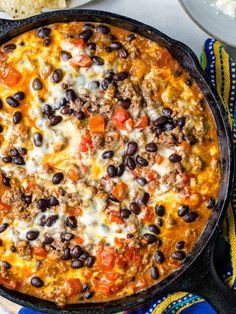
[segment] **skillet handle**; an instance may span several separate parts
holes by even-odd
[[[7,35],[7,33],[11,31],[19,25],[19,20],[0,19],[0,37],[2,37],[6,35]]]
[[[216,272],[213,259],[214,255],[214,249],[216,238],[219,232],[215,232],[215,233],[208,243],[206,247],[194,263],[191,268],[182,275],[185,275],[181,279],[181,283],[178,283],[178,287],[179,291],[184,291],[192,293],[200,296],[209,302],[218,314],[236,314],[236,292],[232,291],[221,281]],[[221,252],[222,257],[223,252]]]

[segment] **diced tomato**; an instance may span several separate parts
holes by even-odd
[[[66,211],[72,216],[81,216],[82,214],[82,209],[78,207],[75,208],[67,207]]]
[[[70,64],[74,67],[90,67],[92,64],[92,62],[89,56],[85,54],[84,54],[80,56],[78,60],[76,59],[71,59]]]
[[[86,45],[85,41],[83,39],[77,38],[79,39],[72,39],[71,42],[76,46],[80,48],[84,48]]]
[[[161,48],[163,49],[159,50],[156,58],[157,66],[160,67],[168,67],[170,68],[175,66],[176,64],[175,60],[173,58],[169,52],[166,48]]]
[[[97,251],[96,257],[98,268],[102,270],[103,271],[108,271],[112,270],[115,264],[115,260],[116,256],[115,253],[114,248],[110,247],[101,247],[103,248],[99,248],[98,253]]]
[[[78,170],[72,167],[72,168],[69,169],[66,175],[67,175],[67,177],[71,180],[75,182],[79,180],[80,176],[79,178],[79,174]]]
[[[3,210],[10,210],[11,208],[12,207],[8,205],[1,201],[0,202],[0,211]]]
[[[149,122],[148,119],[147,115],[145,113],[141,118],[141,119],[136,126],[136,128],[141,129],[143,129],[147,127]]]
[[[161,164],[163,163],[164,159],[164,157],[162,155],[158,154],[157,154],[155,158],[156,163],[160,165]]]
[[[89,128],[91,133],[94,134],[104,134],[105,132],[105,120],[103,116],[99,115],[94,115],[96,116],[91,116],[89,119]]]
[[[108,217],[108,223],[115,222],[113,223],[122,224],[124,223],[124,221],[120,216],[119,212],[115,211],[111,211]]]
[[[113,123],[116,128],[122,130],[122,129],[126,129],[125,122],[130,118],[128,112],[122,107],[118,107],[115,111],[113,115],[112,120]]]
[[[0,285],[2,285],[8,289],[16,289],[17,287],[17,282],[12,280],[9,280],[4,278],[0,278]]]
[[[136,254],[135,253],[135,249],[132,247],[128,247],[130,248],[127,248],[124,254],[125,259],[129,261],[129,262],[133,261],[133,258],[134,260]]]
[[[85,134],[87,135],[83,135],[81,138],[80,147],[80,151],[82,152],[86,152],[93,147],[91,137],[89,134]]]
[[[123,201],[126,196],[128,193],[128,188],[127,184],[126,184],[122,182],[118,183],[114,188],[113,187],[112,194],[117,200],[122,201]]]
[[[5,85],[8,87],[14,87],[18,84],[22,77],[22,74],[16,69],[9,65],[6,65],[0,69],[0,81]]]
[[[78,278],[71,278],[66,280],[64,285],[67,297],[68,296],[73,296],[81,293],[82,288],[82,284],[80,279]]]
[[[154,213],[152,208],[147,206],[144,208],[145,213],[144,218],[142,220],[147,223],[151,223],[153,221],[154,217]]]
[[[84,243],[84,239],[78,236],[74,238],[74,240],[76,243],[76,244],[80,245]]]
[[[47,252],[44,248],[40,247],[33,247],[32,251],[33,255],[35,255],[41,257],[45,257],[47,256]]]
[[[147,174],[147,178],[151,181],[155,180],[157,177],[158,173],[154,170],[150,170]]]

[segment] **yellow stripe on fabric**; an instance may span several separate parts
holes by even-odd
[[[179,292],[181,293],[176,293],[171,295],[171,296],[168,297],[156,307],[152,313],[155,314],[163,314],[164,310],[166,310],[171,303],[175,301],[188,295],[188,293],[187,293]]]
[[[214,51],[216,63],[215,67],[216,73],[216,87],[219,95],[228,113],[229,122],[232,128],[233,124],[233,120],[229,112],[228,104],[229,100],[230,84],[231,83],[230,78],[229,58],[227,53],[220,42],[216,41],[214,44]],[[227,74],[223,77],[223,73]],[[221,54],[222,51],[222,56]],[[223,69],[222,67],[223,64]]]
[[[232,265],[233,275],[230,281],[229,282],[230,287],[232,287],[234,283],[235,279],[236,269],[236,236],[235,232],[234,215],[233,210],[231,206],[231,204],[227,212],[228,216],[229,226],[229,238],[230,242],[232,259],[231,260]]]
[[[197,300],[198,299],[194,300],[192,303],[185,305],[185,306],[180,308],[176,313],[177,314],[181,313],[181,312],[187,308],[188,308],[195,304],[200,303],[204,301],[203,299],[199,299]],[[189,313],[191,313],[190,311]]]

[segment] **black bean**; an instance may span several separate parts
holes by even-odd
[[[83,29],[87,30],[88,29],[93,29],[96,27],[92,24],[90,23],[86,23],[83,25]]]
[[[38,29],[37,33],[38,37],[43,38],[48,37],[50,35],[51,31],[51,29],[47,27],[43,27],[39,29]]]
[[[4,186],[11,187],[10,180],[11,179],[2,174],[2,182]]]
[[[128,157],[126,163],[127,167],[131,170],[134,170],[136,168],[136,164],[133,158],[132,157]]]
[[[182,250],[184,248],[185,244],[185,242],[184,241],[180,241],[176,243],[176,247],[178,250]]]
[[[15,123],[15,125],[20,123],[22,119],[22,113],[20,111],[16,111],[13,116],[12,121],[14,125]]]
[[[76,217],[72,216],[68,216],[70,217],[67,217],[65,221],[66,225],[67,226],[71,228],[76,228],[77,226],[77,221]]]
[[[78,35],[78,38],[83,39],[85,41],[89,40],[92,36],[93,35],[93,31],[91,29],[87,29],[83,31]]]
[[[120,49],[118,53],[119,53],[119,57],[123,59],[127,59],[129,55],[129,54],[127,50],[128,49],[123,48],[121,49]]]
[[[59,217],[58,215],[51,215],[53,216],[49,216],[46,220],[46,226],[49,227],[50,227],[55,224]]]
[[[10,155],[13,157],[15,157],[19,155],[19,153],[17,149],[15,148],[11,148],[10,151]]]
[[[178,127],[183,128],[185,124],[185,117],[181,117],[175,121],[176,126],[180,126]]]
[[[54,116],[50,117],[50,126],[55,126],[61,122],[62,120],[62,116],[58,115],[56,116]]]
[[[109,200],[110,200],[116,203],[119,203],[119,200],[116,199],[113,195],[114,194],[110,194],[109,196]]]
[[[24,192],[21,196],[21,199],[25,204],[30,205],[32,202],[32,195],[25,195]]]
[[[156,234],[160,234],[160,229],[155,225],[149,225],[148,227],[149,231]]]
[[[164,253],[163,255],[162,251],[159,251],[159,250],[154,253],[154,258],[157,263],[162,264],[165,260]]]
[[[47,199],[43,198],[42,198],[38,200],[37,203],[38,208],[42,211],[46,211],[47,208],[49,208],[49,204]]]
[[[84,266],[84,262],[81,260],[74,260],[73,262],[72,260],[71,267],[77,269],[84,267],[82,266]]]
[[[55,174],[54,174],[52,178],[52,183],[55,185],[62,183],[61,182],[64,178],[64,177],[63,173],[59,172]]]
[[[184,215],[183,220],[188,223],[192,223],[193,222],[198,218],[198,214],[195,212],[189,212],[191,213],[186,213],[188,214]]]
[[[63,261],[64,260],[69,260],[71,257],[71,252],[70,247],[69,249],[68,247],[64,249]]]
[[[62,61],[67,61],[71,59],[72,57],[71,53],[66,51],[61,51],[60,56],[60,57]]]
[[[177,69],[174,74],[176,77],[179,77],[184,73],[180,70],[182,69]]]
[[[122,71],[124,72],[119,72],[115,74],[113,78],[114,78],[115,81],[122,81],[128,78],[129,74],[128,76],[128,72]]]
[[[189,213],[190,208],[189,207],[188,205],[183,205],[179,208],[178,212],[178,216],[181,217],[185,216],[188,212]]]
[[[163,220],[161,218],[157,218],[155,221],[155,222],[157,225],[157,226],[161,227],[163,224]]]
[[[207,208],[211,209],[215,207],[215,200],[212,198],[211,197],[208,201]]]
[[[43,85],[40,79],[39,78],[35,78],[32,83],[32,86],[34,90],[41,90],[43,87]]]
[[[84,120],[86,117],[85,113],[82,111],[76,111],[75,110],[74,115],[78,120]]]
[[[104,60],[101,58],[97,56],[92,56],[91,60],[92,58],[92,63],[96,65],[104,65]]]
[[[63,71],[60,69],[55,69],[52,74],[51,80],[53,81],[51,82],[58,83],[62,80],[63,76]]]
[[[167,130],[171,130],[175,129],[176,126],[173,120],[169,120],[165,125],[165,129]]]
[[[2,264],[5,269],[10,269],[11,267],[10,263],[9,263],[6,261],[2,261]]]
[[[4,245],[3,244],[3,242],[0,238],[0,246]]]
[[[126,167],[122,164],[118,166],[117,169],[117,176],[120,177],[123,175],[125,168]]]
[[[177,251],[172,254],[172,258],[176,260],[181,260],[185,259],[186,255],[185,252],[181,251]]]
[[[165,131],[166,130],[161,127],[156,127],[155,132],[156,132],[156,136],[158,136],[158,138],[161,134],[161,133]]]
[[[86,261],[85,265],[90,268],[91,267],[93,266],[96,260],[94,256],[89,256]]]
[[[116,41],[115,41],[111,43],[110,46],[112,49],[113,50],[120,50],[118,49],[122,48],[122,44],[120,42]]]
[[[63,114],[68,115],[66,114],[71,114],[71,109],[69,105],[64,105],[66,106],[63,106],[60,112]]]
[[[41,226],[45,226],[46,220],[46,216],[44,215],[42,216],[41,216],[38,222],[38,225]]]
[[[45,114],[48,118],[53,115],[54,112],[52,108],[49,104],[46,104],[43,108],[43,114]]]
[[[104,159],[109,159],[113,157],[114,155],[114,151],[111,150],[103,152],[102,157]]]
[[[0,125],[0,133],[4,132],[2,131],[4,130],[2,125]]]
[[[25,162],[22,156],[16,156],[18,157],[13,157],[12,160],[13,163],[17,165],[25,165]]]
[[[109,85],[111,82],[112,81],[111,78],[107,77],[102,81],[101,86],[104,90],[108,90],[106,89],[110,86]]]
[[[86,252],[83,252],[81,256],[80,255],[79,259],[85,262],[89,256],[90,255]]]
[[[145,242],[143,243],[152,244],[156,242],[156,236],[152,234],[147,233],[143,235],[141,239]]]
[[[83,251],[79,245],[76,245],[76,247],[75,245],[71,251],[71,257],[75,259],[78,259],[83,253]]]
[[[57,206],[59,205],[59,202],[57,198],[53,196],[50,196],[48,199],[48,203],[50,207]]]
[[[109,46],[107,47],[105,47],[105,51],[108,53],[111,53],[112,52],[112,48]]]
[[[6,156],[2,158],[2,160],[4,163],[8,163],[12,162],[12,157],[10,156]]]
[[[85,293],[84,296],[86,299],[89,299],[93,297],[95,293],[93,292],[95,291],[89,291]]]
[[[13,243],[10,247],[11,252],[16,253],[17,251],[17,249],[15,245]]]
[[[194,84],[193,83],[192,79],[188,79],[186,80],[185,81],[186,85],[190,87]]]
[[[42,136],[39,132],[35,132],[33,135],[33,138],[34,144],[37,148],[38,147],[42,146],[43,137]]]
[[[68,100],[69,101],[74,102],[77,98],[77,96],[74,90],[72,89],[68,89],[66,92],[66,96]]]
[[[90,287],[88,283],[84,283],[82,287],[81,292],[84,292],[88,291]]]
[[[152,279],[157,280],[159,277],[159,273],[158,269],[154,266],[153,265],[150,269],[150,274],[152,278]]]
[[[52,38],[50,37],[46,37],[48,38],[45,38],[43,42],[43,46],[47,47],[51,45],[52,41]]]
[[[2,109],[3,105],[3,103],[1,99],[0,100],[0,109]]]
[[[107,172],[108,176],[112,178],[117,176],[117,168],[113,165],[109,165],[107,168]]]
[[[7,223],[2,223],[4,224],[0,224],[0,233],[4,232],[8,227],[10,225]]]
[[[131,214],[131,211],[125,208],[123,209],[121,209],[120,212],[120,217],[123,219],[128,219]]]
[[[166,126],[164,125],[168,122],[168,118],[165,116],[161,116],[159,117],[153,121],[154,126],[159,127],[161,127]]]
[[[16,99],[10,96],[6,98],[6,101],[10,106],[15,108],[19,106],[19,101]]]
[[[12,43],[10,44],[8,44],[3,47],[3,51],[6,53],[10,53],[14,51],[16,49],[16,45]]]
[[[44,244],[48,245],[52,243],[53,243],[54,239],[53,237],[46,235],[43,242]]]
[[[162,109],[162,114],[167,117],[171,117],[171,116],[173,112],[174,111],[170,108],[167,107]]]
[[[186,134],[185,138],[189,143],[191,146],[197,143],[197,140],[195,136],[191,134],[187,135]]]
[[[87,48],[90,50],[95,51],[96,49],[96,43],[90,42],[89,44],[88,42]]]
[[[130,209],[135,215],[139,215],[141,211],[141,210],[138,204],[134,203],[136,202],[131,202],[130,205]]]
[[[134,237],[134,235],[129,233],[129,234],[126,235],[126,238],[129,239],[133,239]]]
[[[18,93],[17,91],[14,95],[14,98],[19,101],[23,100],[24,98],[25,100],[25,93],[20,91]]]
[[[27,240],[32,241],[36,240],[38,238],[39,234],[39,232],[37,231],[31,230],[33,231],[28,231],[26,234],[26,236]]]
[[[155,207],[155,211],[157,215],[161,217],[164,216],[165,212],[165,207],[162,205],[156,205]]]
[[[178,163],[181,162],[182,158],[180,155],[176,154],[173,154],[169,156],[169,158],[170,162],[174,163]]]
[[[127,156],[132,156],[137,152],[138,148],[138,144],[136,142],[132,141],[128,143],[126,153]]]
[[[44,282],[38,277],[33,277],[31,280],[32,287],[33,286],[37,288],[40,288],[44,286]]]
[[[136,179],[136,182],[141,186],[145,186],[147,184],[147,180],[145,178],[141,177],[140,177]]]
[[[141,167],[145,167],[148,166],[148,161],[144,158],[139,155],[136,157],[136,161]]]
[[[74,238],[74,235],[72,233],[68,232],[62,232],[60,238],[61,236],[61,241],[64,242],[65,241],[69,241]]]
[[[156,144],[152,142],[145,145],[145,147],[146,151],[149,152],[157,152],[158,148]]]
[[[131,100],[128,98],[126,99],[120,100],[118,101],[118,105],[124,108],[124,109],[128,109],[129,108],[131,104]]]
[[[101,33],[106,34],[110,33],[110,28],[108,26],[101,24],[100,24],[96,26],[96,30]]]
[[[126,40],[129,42],[131,42],[137,37],[133,34],[129,34],[126,38]]]
[[[150,197],[149,193],[145,192],[142,197],[140,197],[137,201],[138,205],[143,205],[141,204],[146,205],[147,205],[148,201]]]

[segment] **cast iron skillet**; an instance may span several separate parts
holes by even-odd
[[[207,78],[201,68],[195,55],[187,46],[168,37],[155,29],[151,27],[126,17],[106,12],[91,10],[68,10],[48,13],[18,21],[0,20],[0,44],[1,44],[20,34],[35,28],[52,23],[77,21],[89,21],[107,23],[123,28],[141,35],[158,43],[167,48],[173,56],[193,78],[197,82],[205,97],[208,103],[216,122],[221,151],[222,177],[222,181],[219,195],[217,203],[213,213],[203,233],[192,252],[186,259],[181,268],[156,285],[134,295],[117,300],[103,303],[95,303],[72,305],[67,306],[62,309],[58,309],[53,303],[41,300],[13,291],[0,287],[0,295],[18,304],[40,311],[50,313],[71,313],[75,314],[80,313],[112,313],[127,309],[134,308],[147,303],[162,295],[172,292],[181,291],[186,291],[200,295],[210,302],[217,311],[221,314],[236,314],[236,295],[222,284],[216,273],[213,262],[213,247],[220,223],[228,205],[232,190],[233,184],[234,169],[233,150],[230,129],[227,121],[227,117],[219,98],[216,92],[210,84]]]

